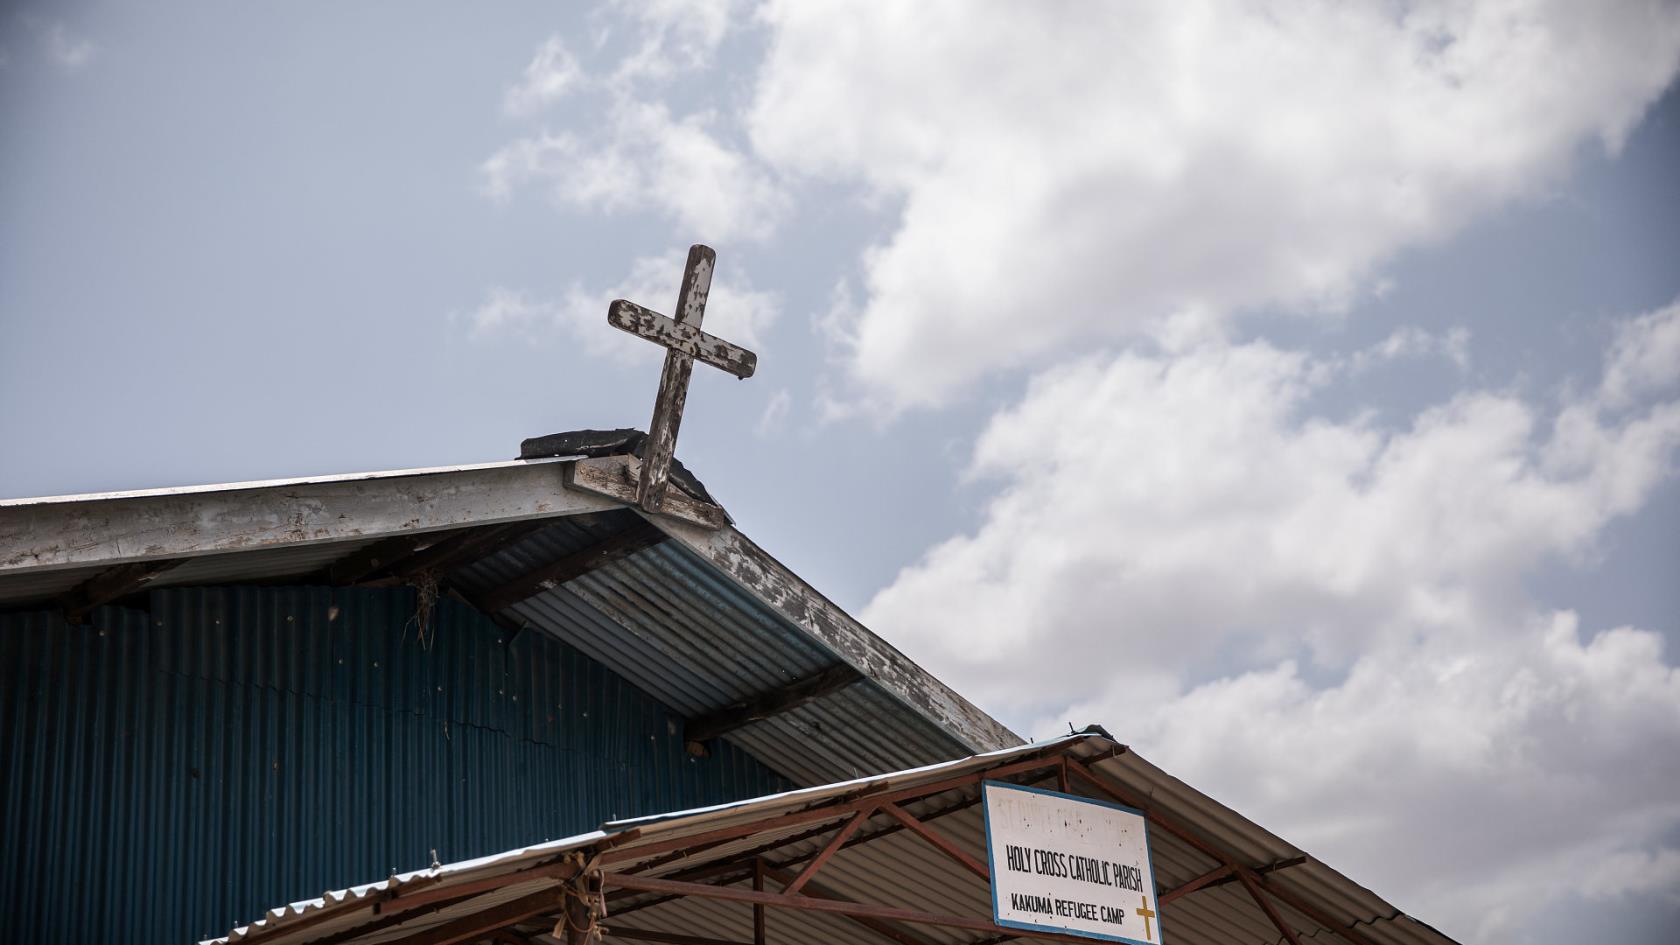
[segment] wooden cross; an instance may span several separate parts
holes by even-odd
[[[641,464],[641,473],[637,491],[637,504],[648,513],[660,511],[669,483],[669,472],[695,358],[744,380],[756,370],[756,354],[700,330],[715,264],[715,252],[709,247],[697,244],[689,249],[674,319],[622,299],[611,302],[608,314],[608,324],[668,348]]]

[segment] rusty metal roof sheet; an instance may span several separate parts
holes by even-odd
[[[441,898],[451,889],[477,890],[573,851],[596,851],[611,845],[616,868],[656,878],[728,861],[774,840],[809,831],[811,822],[837,825],[851,813],[843,807],[831,817],[794,826],[776,824],[726,842],[698,844],[679,859],[655,854],[673,847],[669,841],[739,824],[754,824],[787,813],[821,810],[822,805],[983,772],[1037,754],[1084,760],[1102,778],[1135,797],[1150,817],[1152,855],[1158,886],[1167,890],[1222,865],[1197,845],[1211,845],[1258,871],[1280,861],[1292,864],[1266,874],[1267,888],[1295,898],[1318,917],[1274,899],[1282,915],[1306,939],[1375,945],[1452,945],[1452,939],[1411,917],[1286,841],[1167,774],[1095,729],[1082,733],[933,765],[702,809],[608,823],[595,832],[475,860],[404,874],[272,910],[217,942],[299,945],[325,940],[360,943],[395,940],[557,883],[553,880],[525,879],[392,926],[379,926],[374,905],[415,887]],[[906,831],[843,848],[819,874],[828,891],[860,901],[951,915],[990,917],[988,885]],[[1279,932],[1238,883],[1201,888],[1162,907],[1166,942],[1176,945],[1259,945],[1279,941]],[[606,927],[663,931],[728,941],[751,941],[750,909],[698,898],[632,897],[605,918]],[[904,803],[914,816],[927,816],[937,808],[955,808],[929,825],[976,857],[984,857],[982,815],[970,784]],[[876,942],[876,934],[835,916],[771,908],[773,941]],[[807,860],[829,839],[818,833],[776,851],[789,865]],[[960,945],[975,939],[962,931],[917,925],[915,936],[933,945]],[[1175,830],[1192,833],[1199,843],[1185,842]]]

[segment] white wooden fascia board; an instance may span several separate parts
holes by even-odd
[[[363,475],[260,484],[250,488],[177,490],[0,506],[0,575],[166,558],[188,557],[313,543],[375,539],[401,533],[423,532],[621,508],[622,503],[565,487],[562,462],[520,462],[389,475]]]

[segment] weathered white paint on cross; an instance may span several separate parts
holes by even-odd
[[[608,314],[608,324],[668,348],[642,462],[636,503],[647,512],[659,512],[669,484],[669,472],[695,358],[744,380],[756,370],[756,354],[700,330],[715,264],[715,252],[709,247],[697,244],[690,248],[681,284],[675,318],[671,318],[622,299],[611,302]]]

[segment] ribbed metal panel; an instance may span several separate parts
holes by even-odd
[[[561,637],[657,697],[688,718],[766,692],[835,665],[837,657],[758,599],[742,590],[677,542],[667,542],[606,565],[509,608],[509,615]],[[968,753],[959,741],[934,725],[921,724],[877,683],[865,680],[792,711],[732,732],[727,738],[796,783],[814,785],[960,757]],[[462,568],[453,576],[475,591],[495,586],[597,541],[625,524],[629,512],[563,519],[515,545]]]
[[[434,848],[444,861],[471,857],[584,831],[605,820],[716,803],[783,790],[790,786],[744,753],[725,747],[706,760],[688,757],[679,738],[678,720],[654,698],[560,640],[533,629],[512,636],[469,608],[442,600],[433,616],[430,648],[419,643],[411,589],[276,588],[155,589],[148,613],[102,608],[90,627],[72,628],[46,613],[0,614],[0,941],[62,943],[184,942],[219,934],[273,905],[427,863]]]
[[[749,851],[765,851],[772,865],[794,871],[824,846],[853,813],[843,802],[1003,766],[1032,752],[1046,763],[1027,780],[1053,784],[1055,751],[1086,762],[1125,793],[1147,797],[1157,894],[1205,872],[1219,862],[1167,829],[1169,819],[1213,846],[1302,855],[1296,848],[1166,774],[1101,734],[1088,733],[930,766],[730,805],[604,824],[602,830],[480,860],[395,876],[273,910],[223,940],[237,944],[258,937],[272,945],[323,945],[327,942],[385,943],[416,934],[560,879],[531,877],[530,869],[573,850],[598,850],[604,840],[612,844],[615,871],[676,878],[726,862],[735,866],[711,875],[739,877]],[[981,920],[991,915],[989,884],[908,831],[884,832],[843,848],[824,866],[808,889],[871,903]],[[1279,912],[1302,940],[1379,945],[1453,945],[1452,940],[1409,917],[1318,861],[1272,871],[1261,881]],[[1275,945],[1283,937],[1240,884],[1214,882],[1159,909],[1166,945]],[[736,941],[747,941],[750,911],[741,904],[652,892],[611,896],[610,928],[620,937],[637,928]],[[901,801],[903,808],[972,856],[982,858],[984,832],[978,785],[961,784],[922,798]],[[768,913],[773,942],[873,944],[882,938],[846,917],[772,908]],[[399,927],[383,927],[375,906],[418,886],[427,896],[451,889],[487,891],[435,913],[421,911]],[[974,942],[974,934],[918,923],[914,940],[936,945]],[[1326,924],[1275,898],[1283,876],[1297,875],[1287,888]],[[835,804],[819,821],[782,822],[779,815]],[[702,840],[712,830],[745,825],[756,830],[718,843]],[[669,857],[671,841],[686,837],[692,844],[683,857]],[[894,823],[878,814],[860,838]],[[1238,855],[1256,869],[1267,864]]]

